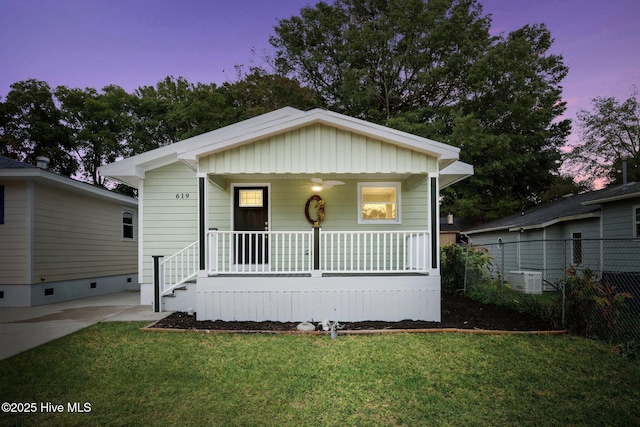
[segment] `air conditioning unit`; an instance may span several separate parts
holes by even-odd
[[[511,285],[513,290],[528,294],[542,294],[542,272],[534,271],[510,271],[507,275],[507,280]]]

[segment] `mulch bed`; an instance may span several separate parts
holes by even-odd
[[[534,316],[494,305],[483,304],[460,294],[443,293],[441,305],[442,313],[442,322],[431,322],[407,320],[396,322],[374,321],[348,322],[340,323],[343,330],[358,331],[406,329],[450,329],[504,331],[549,331],[555,329],[551,324]],[[197,321],[195,317],[184,312],[176,312],[163,319],[149,326],[149,329],[208,330],[281,332],[294,331],[300,322],[284,322],[266,321],[262,322],[209,320]],[[323,319],[314,319],[315,324]],[[318,326],[315,330],[319,331],[323,329]]]

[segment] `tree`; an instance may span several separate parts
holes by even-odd
[[[507,38],[498,40],[481,60],[473,64],[468,94],[458,103],[463,115],[454,118],[451,136],[454,144],[461,140],[462,160],[475,165],[475,175],[458,186],[459,197],[475,199],[474,203],[458,214],[490,219],[508,214],[540,202],[542,195],[555,182],[561,162],[560,148],[564,143],[570,131],[570,120],[557,120],[566,109],[566,103],[561,100],[561,81],[568,71],[560,56],[547,54],[552,42],[550,34],[544,25],[524,27],[509,34]]]
[[[597,97],[592,100],[593,111],[580,110],[577,116],[581,130],[581,141],[575,146],[569,154],[567,163],[578,179],[592,184],[596,179],[602,179],[611,183],[620,183],[622,179],[621,172],[623,159],[628,161],[628,180],[633,181],[640,181],[640,101],[638,97],[638,88],[633,86],[627,99],[620,103],[615,97]]]
[[[57,88],[55,94],[61,104],[61,110],[62,116],[71,133],[75,153],[81,164],[81,174],[95,184],[103,184],[97,172],[98,167],[108,162],[113,162],[119,157],[126,154],[126,145],[130,138],[132,123],[131,119],[132,97],[119,86],[111,85],[102,89],[102,93],[98,93],[95,89],[69,89],[63,86]]]
[[[328,106],[347,114],[379,122],[395,117],[398,112],[418,111],[421,116],[428,116],[432,110],[455,103],[464,83],[469,64],[481,57],[491,43],[488,33],[490,18],[480,16],[481,8],[474,0],[381,0],[338,0],[332,6],[322,2],[313,7],[304,7],[299,16],[280,21],[270,42],[276,49],[275,65],[281,73],[292,75],[319,92]]]
[[[222,127],[237,121],[235,114],[228,106],[222,91],[214,84],[192,84],[182,77],[176,78],[169,76],[154,87],[148,86],[139,87],[134,93],[135,98],[134,115],[134,128],[129,155],[137,154],[155,148],[166,145]]]
[[[12,84],[2,108],[2,126],[0,138],[4,144],[3,154],[26,163],[35,164],[36,157],[45,156],[50,158],[50,169],[63,175],[72,176],[78,169],[78,162],[72,154],[74,147],[68,130],[62,121],[62,116],[49,86],[46,82],[34,80],[27,80]]]
[[[251,68],[250,73],[242,76],[238,81],[231,83],[225,83],[222,88],[229,107],[235,110],[239,120],[250,118],[285,107],[291,107],[304,110],[323,105],[318,93],[308,87],[302,87],[297,81],[278,74],[271,74],[260,68]]]
[[[505,36],[490,37],[491,17],[482,15],[482,6],[474,0],[337,0],[331,5],[323,3],[301,9],[300,16],[280,21],[270,42],[276,50],[275,63],[278,70],[317,90],[330,108],[350,115],[462,147],[461,160],[475,165],[475,176],[458,184],[445,195],[444,208],[460,215],[489,219],[515,211],[538,200],[557,174],[561,159],[559,148],[564,144],[570,128],[569,120],[557,120],[567,107],[561,98],[561,82],[568,72],[561,56],[548,54],[553,39],[544,25],[526,26]]]

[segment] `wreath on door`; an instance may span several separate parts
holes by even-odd
[[[312,195],[307,201],[305,205],[305,214],[307,221],[315,227],[319,227],[320,223],[325,219],[325,203],[319,195]],[[315,219],[311,217],[310,210],[313,202],[315,202],[315,208],[317,212],[317,218]]]

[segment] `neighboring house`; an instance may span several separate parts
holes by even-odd
[[[330,319],[343,321],[420,319],[440,321],[439,224],[439,190],[473,174],[472,166],[458,162],[459,148],[321,109],[306,112],[285,108],[101,167],[100,174],[138,189],[139,198],[141,303],[156,305],[155,309],[196,310],[198,319],[299,321]],[[155,276],[153,256],[163,256]],[[156,296],[153,285],[154,276],[160,281]]]
[[[504,271],[538,271],[542,273],[542,281],[553,282],[563,277],[568,266],[587,267],[599,274],[634,273],[626,279],[631,282],[630,278],[640,271],[640,187],[640,183],[629,183],[624,185],[565,197],[551,202],[539,205],[530,210],[462,231],[470,238],[472,244],[486,246],[495,258],[494,267],[499,268],[504,264]]]
[[[460,218],[456,218],[451,214],[447,214],[447,216],[442,216],[440,219],[440,248],[452,244],[461,243],[463,237],[460,231],[470,225],[468,220],[465,220]]]
[[[137,271],[137,238],[136,234],[137,200],[47,171],[48,159],[39,157],[40,168],[0,156],[0,307],[32,306],[138,288]]]

